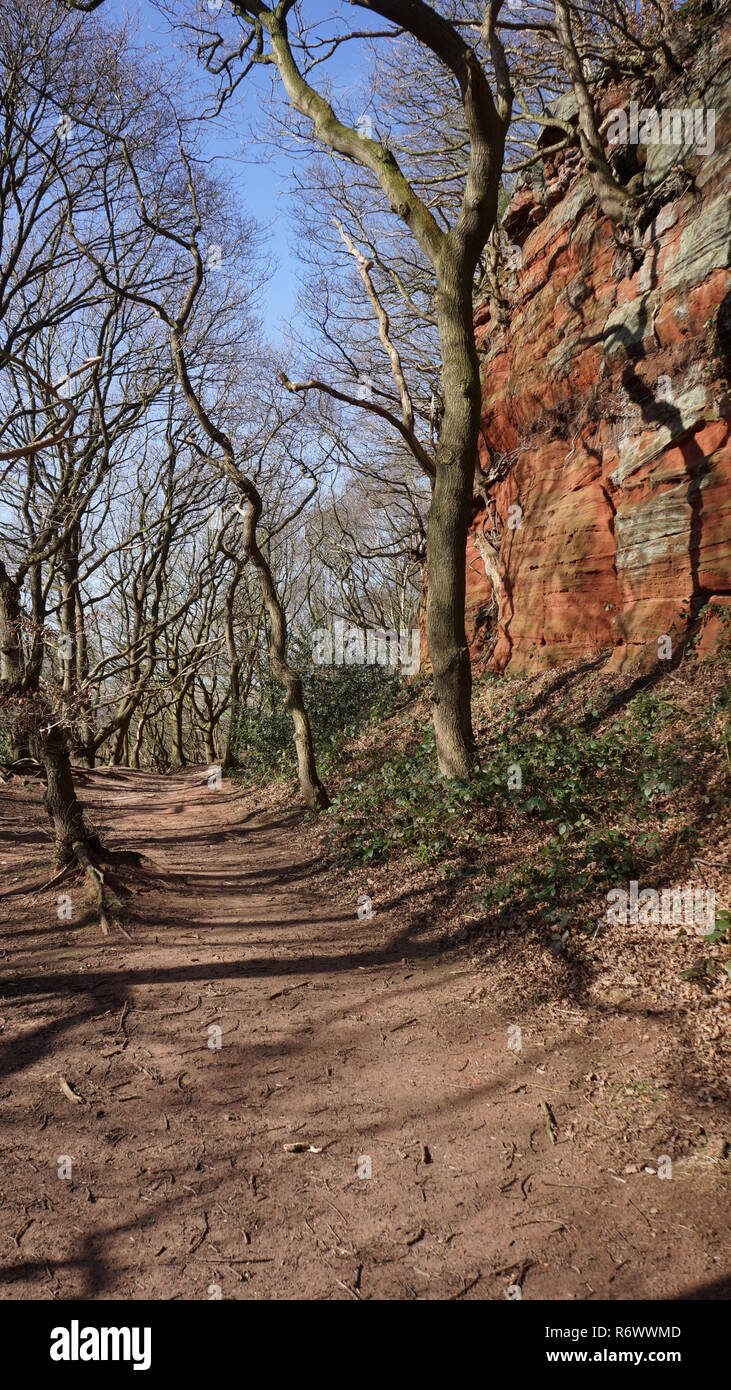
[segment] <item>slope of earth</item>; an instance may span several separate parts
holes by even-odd
[[[528,999],[515,1017],[473,963],[440,952],[431,934],[408,927],[397,903],[360,919],[351,905],[323,897],[294,814],[265,815],[228,786],[209,787],[201,770],[168,777],[112,769],[80,774],[81,794],[92,822],[112,849],[139,852],[153,862],[153,871],[136,877],[121,931],[104,936],[78,882],[43,888],[51,876],[49,839],[37,783],[1,788],[0,1105],[0,1293],[4,1299],[214,1298],[427,1299],[723,1297],[727,1285],[727,1148],[667,1098],[658,1050],[664,1019],[639,1012],[586,1010],[562,1000]],[[694,1125],[695,1144],[677,1157],[673,1134]]]

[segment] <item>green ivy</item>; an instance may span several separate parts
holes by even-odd
[[[685,778],[683,743],[678,739],[664,747],[658,741],[658,730],[673,716],[672,705],[658,696],[638,694],[627,717],[617,718],[601,729],[553,728],[527,730],[522,719],[525,696],[519,697],[507,710],[504,727],[483,752],[482,765],[469,782],[444,781],[435,773],[436,757],[431,726],[418,728],[410,745],[397,756],[374,763],[368,773],[341,793],[331,810],[343,835],[345,858],[352,862],[374,863],[396,852],[409,851],[418,862],[430,864],[489,841],[479,828],[484,808],[508,806],[520,815],[537,818],[553,829],[564,860],[577,835],[592,853],[600,852],[600,844],[593,845],[594,825],[610,812],[625,811],[634,821],[664,818],[663,802]],[[522,786],[512,791],[509,771],[514,764],[520,767]],[[660,844],[657,835],[646,842],[645,852]]]
[[[385,667],[348,666],[324,671],[320,669],[303,678],[303,689],[312,727],[316,753],[322,772],[326,772],[348,742],[371,725],[388,717],[405,688],[397,673]],[[270,703],[260,711],[244,707],[236,713],[233,743],[237,770],[250,783],[291,775],[294,757],[293,728],[290,713],[285,709],[283,696],[277,689],[270,698]]]

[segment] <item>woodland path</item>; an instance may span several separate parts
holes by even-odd
[[[125,919],[131,938],[103,934],[79,884],[33,893],[28,886],[49,879],[49,836],[37,785],[0,787],[0,1106],[2,1117],[0,1188],[0,1298],[209,1299],[218,1285],[224,1298],[409,1299],[506,1299],[518,1285],[524,1298],[574,1299],[721,1296],[723,1212],[710,1170],[678,1163],[671,1182],[622,1165],[622,1087],[652,1055],[655,1021],[630,1014],[587,1020],[567,1006],[546,1020],[504,1018],[474,965],[416,948],[388,913],[358,920],[354,904],[328,900],[302,847],[296,820],[259,816],[233,787],[209,788],[201,769],[169,777],[112,769],[80,774],[79,794],[109,848],[144,853],[156,867],[138,882]],[[648,1103],[645,1152],[654,1153],[667,1121]],[[73,919],[57,919],[57,896],[68,891]],[[520,1052],[507,1046],[511,1023],[524,1030]],[[56,1175],[63,1155],[72,1158],[72,1180]],[[210,1027],[221,1028],[221,1049],[209,1047]],[[297,1142],[320,1151],[287,1152]]]

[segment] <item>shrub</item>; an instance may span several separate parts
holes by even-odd
[[[316,755],[323,771],[351,739],[370,725],[388,717],[403,687],[399,675],[387,668],[354,665],[325,670],[319,669],[303,678],[304,694],[313,730]],[[242,707],[237,713],[233,740],[237,767],[247,780],[258,781],[291,774],[293,766],[293,730],[290,716],[277,692],[273,707],[260,711]]]

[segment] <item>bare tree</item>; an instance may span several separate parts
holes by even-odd
[[[249,28],[252,54],[275,64],[289,103],[311,123],[314,135],[335,152],[371,170],[391,208],[414,236],[434,273],[436,316],[441,348],[444,413],[436,453],[434,489],[428,524],[427,553],[428,574],[427,631],[434,678],[434,721],[440,770],[447,776],[468,776],[475,756],[470,713],[471,671],[464,626],[466,534],[469,522],[481,403],[479,372],[472,319],[473,274],[496,216],[505,137],[510,115],[511,91],[502,44],[496,29],[497,4],[492,1],[485,10],[483,35],[495,71],[496,98],[476,50],[440,12],[421,0],[384,0],[364,5],[428,51],[449,71],[459,91],[469,143],[459,213],[450,227],[444,228],[402,169],[388,145],[344,123],[297,59],[289,28],[292,0],[284,0],[274,8],[236,3],[233,10]],[[306,60],[306,39],[300,42]]]
[[[276,68],[288,104],[307,121],[315,139],[340,156],[371,171],[389,207],[415,239],[434,276],[436,317],[441,348],[443,417],[437,446],[433,497],[429,516],[427,632],[434,677],[434,720],[440,770],[447,776],[468,776],[475,758],[471,719],[471,669],[464,628],[465,554],[479,426],[481,394],[472,317],[472,295],[474,272],[496,217],[505,138],[510,118],[512,95],[503,46],[495,24],[501,0],[490,0],[484,12],[479,39],[469,37],[424,0],[364,0],[359,6],[385,21],[388,29],[370,33],[387,41],[402,34],[442,65],[454,83],[462,110],[467,139],[459,211],[451,224],[445,225],[401,167],[389,143],[362,132],[339,115],[311,78],[320,36],[311,35],[314,48],[308,47],[308,26],[294,0],[281,0],[275,7],[237,2],[232,7],[241,34],[229,44],[212,20],[194,25],[197,49],[220,79],[220,102],[225,101],[246,73],[261,63]],[[330,51],[363,31],[341,29],[326,43]],[[492,67],[491,77],[478,49],[482,46]],[[289,20],[294,16],[296,28],[293,38]]]
[[[241,521],[243,559],[252,565],[258,576],[269,625],[269,653],[273,671],[285,688],[287,705],[292,718],[302,794],[309,809],[320,810],[329,802],[317,772],[311,728],[305,704],[301,678],[286,659],[287,622],[268,561],[259,540],[258,529],[263,510],[262,497],[237,454],[229,432],[215,421],[216,408],[205,403],[206,383],[195,384],[189,341],[195,311],[199,306],[210,283],[198,240],[203,228],[202,211],[206,195],[215,194],[213,183],[197,176],[178,136],[177,176],[174,180],[165,159],[175,160],[174,146],[163,155],[158,144],[152,191],[143,186],[144,171],[139,168],[129,143],[122,137],[120,147],[137,201],[139,223],[136,233],[157,250],[154,268],[141,277],[138,254],[134,281],[111,282],[107,267],[71,228],[76,245],[89,256],[102,279],[130,302],[151,306],[167,332],[171,354],[180,387],[195,426],[218,452],[212,461],[193,433],[188,440],[198,459],[212,463],[231,484],[237,497]],[[157,260],[167,252],[178,269],[180,252],[185,253],[189,268],[187,281],[160,292],[160,272]],[[254,457],[273,444],[282,428],[282,420],[275,410],[274,419],[266,418],[243,454]],[[170,202],[160,198],[158,190],[170,183],[185,190],[188,207],[182,208],[177,197]],[[179,231],[187,216],[189,232]]]

